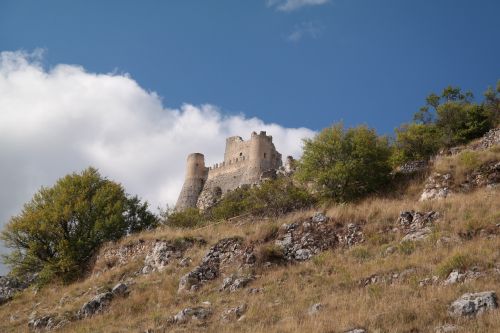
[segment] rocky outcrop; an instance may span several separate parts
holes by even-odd
[[[89,301],[85,303],[77,313],[77,317],[81,319],[86,318],[105,311],[115,297],[123,297],[129,295],[128,287],[122,283],[118,283],[112,290],[111,292],[106,292],[98,294]]]
[[[468,173],[466,181],[460,184],[461,190],[466,191],[473,190],[471,189],[482,187],[492,188],[497,186],[500,182],[500,161],[492,161],[481,166],[469,174]]]
[[[86,302],[78,312],[78,317],[83,319],[84,318],[90,317],[94,315],[102,312],[108,307],[112,300],[114,295],[110,292],[106,292],[97,295],[88,302]]]
[[[449,274],[447,278],[443,283],[445,285],[450,285],[469,281],[474,280],[482,276],[483,274],[484,273],[480,272],[478,268],[474,268],[466,271],[454,270]]]
[[[42,332],[46,331],[57,330],[61,328],[65,325],[70,321],[64,318],[60,318],[55,315],[44,315],[39,317],[35,317],[29,320],[28,327],[29,331],[36,332]]]
[[[347,246],[351,246],[364,241],[363,234],[359,225],[351,223],[345,229],[340,226],[328,223],[329,219],[325,215],[318,213],[308,220],[305,221],[282,225],[279,231],[277,239],[275,241],[275,245],[282,250],[283,258],[288,261],[302,261],[310,259],[314,255],[322,251],[343,245]]]
[[[242,245],[242,239],[237,237],[227,238],[221,240],[211,248],[203,258],[202,263],[193,270],[180,278],[178,292],[187,291],[194,291],[200,288],[202,284],[208,281],[213,280],[219,276],[221,266],[232,261],[238,257],[246,257],[246,252]],[[251,257],[250,253],[247,258]]]
[[[448,311],[451,316],[456,317],[472,317],[480,314],[486,311],[489,311],[497,308],[498,306],[496,293],[492,291],[485,292],[473,293],[468,293],[463,295],[458,299],[453,302],[450,306]]]
[[[401,212],[397,222],[397,224],[400,229],[405,235],[401,241],[418,241],[426,239],[432,232],[431,228],[436,220],[440,217],[439,213],[434,211],[424,212],[416,212],[412,210],[410,211],[405,211]]]
[[[199,197],[198,198],[196,206],[201,210],[203,211],[211,208],[217,204],[221,199],[223,194],[221,188],[219,187],[214,187],[212,188],[207,188],[206,190],[202,191]]]
[[[452,192],[451,188],[452,184],[452,175],[449,173],[442,174],[440,173],[433,173],[427,180],[424,187],[424,190],[421,195],[419,200],[422,201],[440,199],[445,198]]]
[[[13,277],[5,276],[0,276],[0,305],[5,303],[12,299],[12,298],[16,293],[25,289],[29,286],[30,282],[23,282]]]
[[[203,321],[207,319],[212,315],[212,311],[210,308],[202,307],[193,307],[191,308],[186,308],[180,311],[170,319],[170,322],[177,324],[183,324],[188,322],[192,320]]]
[[[387,285],[398,283],[405,281],[416,274],[417,272],[415,268],[409,268],[399,272],[381,273],[373,274],[365,278],[363,278],[358,281],[358,286],[365,287],[369,285],[376,284],[389,284]]]
[[[221,320],[226,322],[238,320],[242,319],[242,317],[246,311],[247,309],[247,305],[243,303],[236,307],[224,310],[221,316]]]
[[[250,275],[248,276],[240,276],[240,277],[233,275],[231,275],[223,280],[222,286],[219,289],[219,291],[225,291],[234,292],[238,290],[239,289],[246,287],[249,283],[255,279],[255,277]]]
[[[324,307],[325,306],[321,303],[314,303],[308,310],[308,315],[312,316],[316,314],[321,311]]]

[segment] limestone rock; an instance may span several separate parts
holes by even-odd
[[[437,173],[433,173],[427,180],[425,185],[424,190],[420,197],[419,201],[433,200],[438,199],[445,198],[451,193],[452,177],[450,173],[443,174]]]
[[[346,333],[366,333],[366,330],[361,328],[357,328],[343,332]]]
[[[246,311],[247,309],[247,305],[245,304],[240,304],[239,306],[232,308],[231,308],[224,310],[221,316],[221,320],[226,321],[232,321],[240,319]]]
[[[225,291],[227,290],[231,292],[234,292],[239,289],[246,287],[249,283],[255,279],[253,276],[244,276],[238,277],[234,275],[231,275],[223,280],[223,284],[222,285],[219,289],[219,291]]]
[[[171,321],[177,324],[181,324],[186,323],[192,320],[196,320],[201,321],[206,320],[212,313],[212,312],[210,308],[200,307],[194,307],[192,308],[186,308],[182,310],[175,315],[173,317]]]
[[[96,296],[88,302],[84,304],[78,313],[78,317],[83,318],[91,317],[93,315],[99,313],[103,311],[108,307],[112,300],[114,295],[110,292],[106,292],[100,294]]]
[[[410,241],[421,241],[427,239],[428,237],[432,232],[430,228],[425,228],[412,232],[409,233],[402,238],[401,242]]]
[[[146,255],[144,263],[145,265],[142,271],[144,274],[149,273],[153,271],[162,271],[170,262],[174,258],[178,258],[181,256],[181,252],[179,251],[173,246],[169,244],[165,241],[158,241],[154,246],[151,252]]]
[[[314,303],[308,310],[308,314],[312,316],[316,314],[325,307],[324,306],[322,303]]]
[[[111,293],[115,296],[126,296],[130,293],[129,292],[127,285],[123,283],[117,283],[112,289]]]
[[[450,306],[448,311],[451,316],[456,317],[470,317],[478,315],[486,311],[492,310],[497,308],[498,306],[496,293],[492,291],[486,291],[488,292],[471,293],[467,293],[463,295],[458,299],[453,302]]]
[[[7,276],[0,276],[0,305],[1,305],[11,300],[14,294],[28,287],[30,283],[22,282],[15,278]]]
[[[221,240],[211,248],[203,258],[202,263],[193,270],[180,278],[178,292],[187,291],[195,291],[205,282],[217,278],[220,274],[220,266],[225,263],[232,261],[233,258],[238,255],[242,255],[243,251],[241,246],[242,240],[237,237],[227,238]]]
[[[210,187],[206,188],[201,192],[196,204],[197,208],[203,211],[209,209],[217,204],[221,199],[223,194],[221,188],[217,186],[211,188]]]

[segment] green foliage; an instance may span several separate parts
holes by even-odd
[[[426,160],[433,155],[437,153],[441,145],[440,140],[440,134],[437,127],[433,124],[424,124],[413,123],[401,125],[401,127],[395,130],[396,136],[393,154],[391,158],[391,163],[395,166],[400,165],[406,162],[420,160]]]
[[[188,208],[182,211],[170,210],[166,215],[166,219],[165,224],[172,227],[179,228],[192,228],[202,226],[206,220],[199,210],[195,208]]]
[[[315,190],[323,197],[333,199],[340,202],[354,200],[367,194],[382,189],[387,182],[390,170],[389,159],[391,152],[387,138],[378,137],[374,130],[363,125],[345,130],[342,124],[337,124],[320,132],[315,138],[304,140],[304,148],[303,155],[298,164],[296,175],[298,180],[313,185]]]
[[[7,247],[13,250],[10,254],[4,257],[6,263],[13,267],[12,273],[20,277],[32,273],[39,273],[40,283],[57,277],[67,282],[79,277],[84,271],[89,260],[104,241],[116,240],[130,232],[134,232],[154,227],[157,223],[156,217],[147,211],[147,203],[141,204],[137,197],[128,198],[121,185],[102,177],[96,169],[90,167],[79,174],[74,173],[59,179],[53,187],[42,187],[24,207],[20,214],[12,217],[1,234],[1,238]]]
[[[444,278],[448,276],[453,270],[458,270],[465,271],[474,264],[474,260],[469,255],[465,254],[456,254],[445,261],[439,266],[437,271],[438,275]]]
[[[496,93],[489,89],[485,94],[486,98],[485,103],[479,104],[473,102],[473,96],[471,92],[462,92],[461,88],[449,86],[445,88],[439,96],[433,93],[426,98],[426,106],[422,108],[415,114],[414,119],[417,123],[426,127],[435,125],[438,135],[432,137],[436,141],[430,142],[426,142],[429,144],[450,147],[454,145],[465,143],[473,139],[481,136],[493,126],[494,118],[492,114],[495,103],[498,104]]]
[[[250,214],[256,216],[278,216],[296,210],[309,207],[315,202],[314,197],[310,195],[306,189],[295,186],[291,180],[283,177],[273,180],[268,180],[257,186],[251,188],[247,187],[237,189],[226,194],[222,200],[209,212],[210,217],[216,220],[229,218],[245,214]]]

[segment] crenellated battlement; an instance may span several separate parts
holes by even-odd
[[[209,167],[205,167],[203,154],[197,153],[189,155],[187,164],[186,177],[184,185],[177,202],[176,209],[182,209],[199,206],[195,201],[202,193],[214,191],[223,194],[235,189],[240,186],[249,184],[250,185],[260,182],[261,175],[265,172],[276,170],[282,165],[281,155],[276,149],[272,141],[272,136],[268,136],[264,130],[260,132],[252,132],[249,140],[244,140],[239,136],[234,136],[226,138],[226,144],[224,156],[224,160]]]

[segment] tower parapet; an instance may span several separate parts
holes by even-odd
[[[245,141],[240,136],[235,136],[227,138],[223,162],[217,163],[213,166],[209,168],[205,167],[203,155],[198,153],[189,155],[185,182],[178,199],[176,209],[180,210],[191,207],[207,207],[207,203],[199,200],[207,200],[215,202],[217,198],[210,198],[215,193],[222,195],[243,185],[253,185],[260,182],[263,174],[276,171],[282,166],[281,154],[276,149],[272,141],[272,136],[268,136],[264,130],[259,133],[253,132],[249,140]]]
[[[206,181],[208,173],[208,168],[205,168],[204,155],[200,153],[192,153],[187,157],[186,174],[184,184],[176,204],[176,210],[182,210],[191,207],[196,207],[196,203]]]

